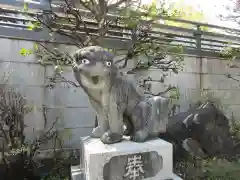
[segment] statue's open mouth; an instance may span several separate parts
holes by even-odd
[[[98,84],[99,82],[99,76],[92,76],[91,78],[94,84]]]

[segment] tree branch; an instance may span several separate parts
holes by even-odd
[[[79,87],[81,86],[72,81],[66,79],[66,78],[59,74],[54,74],[54,76],[50,76],[46,78],[48,79],[50,84],[46,85],[49,87],[53,86],[52,85],[52,84],[61,83],[66,83],[71,85],[75,87]]]
[[[108,10],[114,10],[118,7],[124,3],[126,3],[130,0],[118,0],[116,3],[108,5],[107,9],[108,7]]]
[[[97,4],[93,1],[95,0],[91,0],[88,2],[84,2],[84,0],[79,0],[80,4],[85,8],[91,12],[96,18],[98,13],[97,12]]]
[[[83,47],[82,39],[80,38],[79,40],[79,36],[72,36],[74,35],[71,35],[76,33],[71,33],[71,34],[64,32],[65,31],[61,30],[61,27],[55,30],[54,29],[53,24],[55,24],[55,22],[54,22],[50,25],[40,18],[40,16],[49,15],[49,13],[45,13],[41,14],[38,14],[36,17],[39,22],[43,25],[49,29],[50,33],[53,33],[54,32],[64,36],[66,36],[72,39],[76,46],[81,47]]]
[[[235,81],[240,82],[240,80],[233,77],[231,74],[227,73],[225,75],[226,77]]]
[[[169,87],[168,87],[165,91],[157,93],[158,94],[155,94],[151,92],[145,92],[145,94],[147,94],[155,96],[161,96],[174,89],[176,89],[176,87],[172,86],[174,87],[171,86]]]

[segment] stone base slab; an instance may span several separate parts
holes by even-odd
[[[81,170],[79,166],[71,166],[71,176],[70,180],[85,180],[84,173],[82,169]],[[164,180],[184,180],[178,176],[174,174],[172,174],[171,178],[167,179]]]
[[[83,150],[83,164],[85,180],[162,180],[173,179],[173,165],[172,144],[165,141],[161,139],[156,139],[152,140],[142,143],[138,143],[127,140],[125,140],[119,143],[109,145],[101,143],[100,139],[90,138],[81,138],[81,142]]]

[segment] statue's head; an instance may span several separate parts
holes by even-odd
[[[112,75],[116,74],[117,70],[117,67],[113,64],[113,60],[114,56],[103,48],[98,46],[88,46],[90,47],[85,47],[76,51],[73,55],[73,69],[76,80],[83,86],[87,88],[96,89],[100,89],[104,88],[106,82]]]

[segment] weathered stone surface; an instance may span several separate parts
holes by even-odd
[[[83,153],[84,162],[79,166],[85,168],[85,176],[86,180],[133,180],[135,171],[135,180],[142,179],[160,180],[164,180],[169,178],[173,178],[172,167],[172,144],[160,139],[152,140],[142,143],[138,143],[126,140],[120,143],[111,144],[111,145],[104,144],[98,139],[89,138],[82,141]],[[134,170],[132,169],[137,168]]]
[[[91,137],[100,138],[103,143],[108,144],[119,143],[123,138],[123,127],[124,121],[128,121],[133,127],[129,134],[131,136],[130,140],[137,142],[143,142],[151,138],[156,138],[160,132],[165,132],[166,128],[170,99],[165,97],[158,96],[146,97],[144,93],[131,78],[130,80],[127,75],[121,72],[118,65],[114,61],[114,55],[103,48],[99,46],[90,46],[77,50],[73,55],[73,70],[75,78],[88,96],[91,103],[96,112],[99,126],[93,129]],[[124,116],[128,118],[124,119],[123,120]]]
[[[84,180],[84,175],[82,169],[79,168],[79,166],[71,166],[71,180]]]

